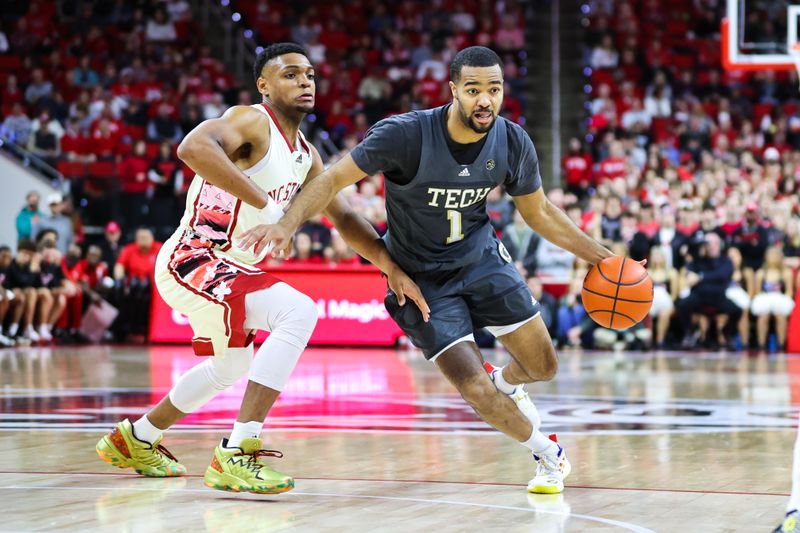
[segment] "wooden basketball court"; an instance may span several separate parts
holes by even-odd
[[[551,532],[615,531],[652,532],[754,532],[771,530],[781,519],[789,490],[799,385],[800,357],[668,352],[650,354],[561,352],[559,376],[552,382],[531,387],[547,432],[557,432],[574,466],[563,496],[529,495],[524,488],[535,468],[527,450],[483,425],[433,366],[415,352],[349,349],[308,349],[266,424],[265,443],[284,452],[281,469],[296,476],[296,490],[276,497],[229,493],[204,488],[201,480],[217,440],[228,433],[243,391],[243,381],[167,434],[164,443],[190,470],[187,478],[147,479],[109,466],[97,457],[93,445],[119,418],[139,416],[168,390],[175,379],[198,360],[184,347],[95,347],[87,348],[31,348],[0,351],[0,436],[3,452],[0,456],[1,531],[243,531],[316,530],[443,531],[489,530]],[[507,355],[500,351],[485,353],[488,360],[504,364]]]

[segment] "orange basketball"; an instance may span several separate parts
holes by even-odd
[[[591,268],[584,279],[582,291],[582,302],[585,310],[594,321],[603,327],[618,330],[628,329],[645,318],[651,307],[653,298],[653,286],[652,281],[644,267],[632,259],[619,256],[612,256],[602,261]]]

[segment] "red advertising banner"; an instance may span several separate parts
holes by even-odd
[[[317,304],[319,319],[309,344],[326,345],[363,345],[386,346],[393,345],[402,332],[389,316],[382,302],[386,292],[386,281],[374,267],[334,267],[323,266],[293,267],[271,267],[270,272],[283,281],[315,300]],[[154,290],[151,314],[150,341],[155,342],[190,342],[193,335],[186,316],[172,310]],[[257,338],[258,343],[266,336],[262,331]]]

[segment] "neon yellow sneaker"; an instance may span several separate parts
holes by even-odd
[[[557,494],[563,492],[564,488],[564,481],[571,471],[571,464],[567,458],[563,448],[558,444],[556,435],[554,434],[548,436],[557,445],[558,449],[557,453],[553,455],[538,455],[534,453],[533,457],[537,464],[536,476],[528,483],[527,489],[529,493],[546,494]]]
[[[133,433],[133,427],[129,420],[125,419],[117,424],[114,430],[100,439],[96,446],[96,450],[101,459],[114,466],[121,468],[133,468],[137,473],[150,477],[171,477],[182,476],[186,474],[186,468],[164,447],[160,445],[161,437],[152,444],[138,440]]]
[[[256,438],[247,438],[242,440],[239,448],[227,448],[227,439],[222,439],[221,444],[216,447],[214,456],[204,476],[205,485],[214,489],[238,492],[247,492],[263,494],[274,494],[286,492],[294,488],[294,481],[292,477],[275,470],[260,460],[262,456],[283,457],[282,453],[278,451],[261,449],[262,441]]]
[[[797,533],[800,529],[800,523],[798,519],[800,516],[799,511],[795,509],[787,513],[783,521],[772,533]]]

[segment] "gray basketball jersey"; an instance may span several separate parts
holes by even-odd
[[[486,209],[486,197],[491,189],[503,183],[508,171],[508,139],[505,120],[498,118],[488,134],[482,150],[474,162],[468,165],[459,164],[451,155],[442,126],[444,107],[416,112],[422,127],[422,152],[417,173],[409,183],[400,185],[387,180],[385,184],[388,230],[384,238],[391,255],[406,272],[418,272],[453,269],[475,262],[481,257],[489,240],[495,238]]]

